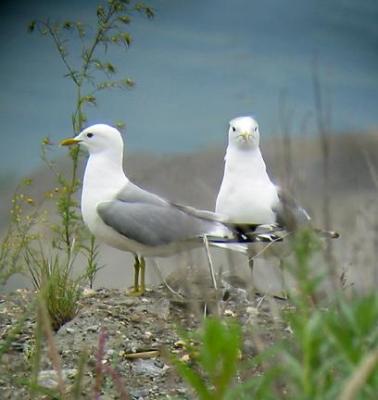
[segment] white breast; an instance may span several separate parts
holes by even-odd
[[[226,160],[224,176],[216,204],[216,212],[220,213],[224,215],[234,222],[243,223],[268,224],[276,222],[275,213],[273,209],[279,202],[276,186],[271,181],[266,172],[266,167],[259,150],[252,153],[248,153],[240,154],[240,152],[228,152],[226,156]]]
[[[111,164],[107,158],[101,156],[101,154],[90,155],[88,160],[84,176],[81,203],[82,216],[85,223],[91,232],[99,239],[106,242],[113,241],[118,242],[122,237],[103,223],[97,212],[97,207],[99,203],[113,200],[117,194],[129,182],[123,171],[118,165],[114,164],[113,169]],[[115,247],[119,246],[108,243]],[[119,236],[118,240],[115,236]]]

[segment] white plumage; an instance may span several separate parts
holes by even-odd
[[[282,223],[286,220],[285,213],[289,213],[295,217],[297,223],[309,222],[310,218],[305,210],[293,201],[289,202],[283,198],[280,189],[271,180],[266,170],[266,166],[259,147],[260,136],[258,124],[251,116],[237,117],[230,121],[228,146],[226,151],[225,160],[224,176],[216,202],[216,212],[226,216],[230,221],[263,224]]]

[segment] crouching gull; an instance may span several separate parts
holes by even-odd
[[[133,184],[126,176],[123,169],[123,141],[119,130],[104,124],[96,124],[85,129],[76,137],[63,140],[60,145],[79,144],[88,150],[89,156],[84,174],[81,203],[81,210],[84,222],[95,237],[113,247],[133,253],[135,257],[134,292],[141,295],[145,289],[145,268],[144,257],[167,256],[203,245],[205,239],[209,244],[246,252],[246,243],[267,239],[274,228],[269,226],[260,227],[253,224],[245,228],[232,223],[223,222],[218,214],[172,203]]]
[[[228,139],[228,146],[226,151],[224,173],[223,180],[217,197],[215,211],[234,223],[267,224],[276,224],[283,229],[283,232],[292,232],[301,227],[311,227],[311,218],[304,208],[299,205],[291,196],[273,183],[266,170],[266,166],[259,147],[260,136],[258,124],[255,119],[250,116],[243,116],[231,120],[229,124]],[[337,238],[339,233],[313,229],[321,235],[330,238]]]

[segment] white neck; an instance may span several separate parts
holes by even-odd
[[[234,174],[235,173],[241,176],[248,174],[249,179],[252,179],[260,181],[262,180],[266,180],[270,181],[269,177],[266,171],[266,166],[259,148],[248,149],[244,151],[240,151],[240,149],[236,149],[232,146],[228,146],[225,158],[225,175],[230,173]]]
[[[113,151],[105,151],[97,153],[91,154],[87,162],[87,163],[84,175],[82,197],[82,210],[84,205],[86,208],[97,207],[98,202],[103,201],[112,200],[114,197],[129,181],[123,170],[123,156],[122,151],[117,153]]]

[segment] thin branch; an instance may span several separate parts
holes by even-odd
[[[59,53],[66,68],[74,83],[78,86],[80,85],[80,84],[76,76],[76,71],[72,68],[67,59],[66,54],[64,51],[64,46],[62,42],[59,37],[51,26],[49,22],[39,21],[38,21],[41,25],[45,27],[52,38]]]
[[[210,253],[209,245],[207,235],[204,235],[203,240],[205,248],[205,250],[208,262],[209,269],[213,284],[214,289],[217,290],[218,288],[217,282],[215,276],[214,269]]]

